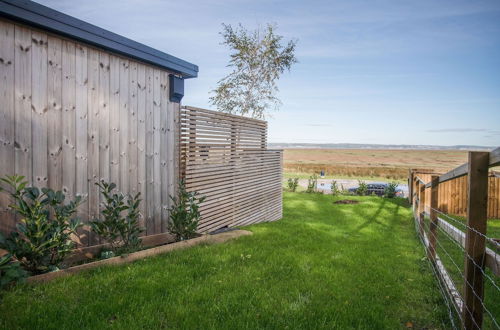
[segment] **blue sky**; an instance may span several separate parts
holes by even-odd
[[[387,1],[272,1],[254,0],[232,1],[225,0],[203,1],[126,0],[110,1],[38,0],[43,4],[194,63],[200,67],[199,78],[186,80],[184,104],[209,108],[209,92],[228,71],[226,67],[229,51],[220,44],[221,23],[242,24],[251,29],[270,22],[278,24],[278,31],[287,38],[298,38],[297,56],[299,61],[279,82],[282,108],[269,119],[269,142],[356,143],[455,145],[459,144],[500,146],[500,1],[443,0]]]

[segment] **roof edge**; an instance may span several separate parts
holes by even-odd
[[[198,66],[178,58],[145,45],[96,26],[29,0],[0,0],[0,16],[1,16],[52,32],[67,37],[86,43],[129,57],[162,67],[179,74],[184,78],[193,78],[198,76]]]

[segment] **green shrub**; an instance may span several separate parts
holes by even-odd
[[[288,189],[292,192],[295,192],[298,186],[299,178],[289,178],[287,182]]]
[[[397,182],[390,182],[385,188],[384,192],[384,196],[388,198],[394,198],[396,195],[397,188],[398,184]]]
[[[6,238],[0,234],[0,248],[7,250],[14,258],[20,262],[23,268],[32,273],[37,274],[56,269],[64,259],[73,249],[75,245],[71,238],[81,224],[77,218],[72,218],[81,200],[80,196],[64,205],[65,195],[60,191],[55,192],[51,189],[46,188],[26,187],[27,183],[22,176],[5,176],[0,180],[11,189],[11,196],[14,202],[8,207],[16,212],[20,219],[17,225],[17,231],[13,232]]]
[[[315,173],[312,177],[311,175],[310,178],[308,180],[308,184],[306,192],[308,193],[312,193],[316,192],[317,188],[317,176]]]
[[[9,286],[18,282],[24,281],[25,277],[27,276],[27,272],[22,268],[20,263],[14,260],[10,254],[6,254],[0,258],[0,290],[1,290]]]
[[[178,188],[178,192],[176,197],[170,196],[173,204],[169,209],[169,215],[170,221],[168,227],[169,231],[174,235],[177,241],[189,239],[195,237],[197,229],[201,216],[199,209],[199,204],[205,200],[204,196],[199,196],[198,192],[191,192],[187,191],[183,180],[180,180]]]
[[[368,189],[367,185],[364,181],[360,180],[358,180],[358,185],[359,185],[356,191],[357,194],[361,196],[367,195]]]
[[[333,180],[331,183],[331,191],[334,196],[336,196],[340,194],[341,190],[339,188],[338,184],[336,180]]]
[[[139,225],[139,213],[138,209],[141,201],[139,192],[134,196],[126,196],[120,192],[114,192],[116,184],[103,181],[95,184],[100,188],[101,193],[104,198],[104,208],[101,212],[103,220],[95,219],[90,222],[92,230],[109,244],[113,252],[117,254],[132,252],[140,248],[141,244],[140,234],[143,230]]]

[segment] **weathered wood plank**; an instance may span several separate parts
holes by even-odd
[[[131,61],[129,68],[129,109],[128,113],[129,123],[128,129],[129,129],[128,135],[129,141],[128,145],[129,149],[128,157],[129,169],[129,193],[132,195],[136,195],[138,191],[138,170],[137,166],[138,156],[137,146],[138,132],[137,107],[137,92],[138,88],[137,83],[137,63]]]
[[[100,217],[100,210],[99,206],[100,194],[99,188],[95,185],[100,181],[99,168],[99,122],[100,118],[99,109],[100,111],[99,102],[99,52],[91,48],[88,48],[88,60],[87,64],[88,84],[88,155],[87,169],[88,183],[89,219],[95,219]],[[100,238],[90,232],[89,235],[90,245],[95,245],[100,243]]]
[[[487,198],[488,178],[489,152],[469,152],[469,156],[467,165],[468,181],[469,179],[468,189],[467,226],[465,242],[464,279],[466,285],[464,285],[464,309],[462,315],[465,329],[481,329],[483,318],[484,281],[483,276],[484,271],[485,243],[485,237],[487,225]]]
[[[144,196],[145,202],[145,216],[146,234],[149,235],[155,233],[154,222],[154,165],[153,161],[154,155],[154,104],[154,73],[152,67],[146,67],[145,80],[146,78],[146,107],[145,105],[146,117],[145,130],[146,160],[145,164],[146,168],[146,195]]]
[[[99,103],[99,179],[108,182],[110,181],[110,134],[111,127],[110,122],[110,85],[111,81],[110,62],[110,56],[105,52],[100,51],[99,54],[99,87],[98,91]],[[105,201],[102,195],[100,199],[101,204]]]
[[[49,164],[48,165],[48,186],[57,191],[62,190],[62,144],[63,144],[62,129],[62,41],[60,38],[48,36],[48,74],[47,78],[48,108],[47,119]]]
[[[153,191],[154,201],[153,208],[154,216],[153,214],[154,222],[154,233],[156,234],[162,232],[162,204],[161,181],[161,160],[160,156],[161,146],[161,71],[154,68],[153,75]]]
[[[147,195],[146,190],[146,69],[143,64],[139,64],[137,71],[137,118],[138,122],[137,135],[137,171],[138,179],[137,183],[138,187],[138,191],[141,195],[142,201],[139,208],[140,214],[140,226],[144,228],[146,227],[146,200]]]
[[[0,105],[0,144],[0,176],[15,174],[15,154],[14,150],[15,138],[15,92],[14,88],[15,46],[15,34],[13,25],[6,22],[0,21],[0,52]],[[15,217],[8,207],[10,200],[8,192],[4,191],[0,191],[0,217],[3,221],[0,221],[0,231],[5,232],[11,232],[15,227]]]
[[[110,181],[118,185],[121,177],[120,173],[120,125],[121,121],[120,116],[122,112],[120,106],[120,59],[115,56],[110,56],[110,94],[109,96],[110,100],[108,109],[110,121],[109,124],[110,129],[109,134],[109,153],[110,161],[109,159],[110,173]]]
[[[75,128],[76,148],[75,152],[76,158],[76,165],[75,174],[76,178],[75,187],[75,194],[82,197],[83,201],[81,206],[77,210],[77,214],[84,223],[84,227],[80,231],[79,245],[83,246],[88,246],[90,242],[89,239],[89,233],[90,229],[88,225],[89,218],[88,214],[89,210],[89,194],[88,165],[88,111],[87,107],[88,103],[88,69],[87,65],[88,61],[88,52],[87,47],[76,43],[75,52],[75,114],[76,118]]]
[[[169,170],[168,172],[169,156],[171,154],[170,135],[168,134],[169,124],[169,120],[171,120],[171,114],[169,113],[172,109],[168,101],[168,74],[165,72],[161,72],[160,75],[160,168],[161,190],[161,215],[162,223],[161,228],[162,232],[167,231],[168,217],[169,195]]]
[[[15,27],[15,59],[14,63],[15,69],[15,78],[14,82],[15,88],[15,140],[14,144],[15,152],[15,173],[24,176],[30,185],[33,183],[32,178],[32,128],[31,130],[32,116],[31,102],[32,96],[31,82],[32,70],[31,51],[32,47],[31,40],[31,30],[17,25]]]
[[[32,160],[33,172],[33,185],[40,187],[46,187],[48,182],[48,143],[47,120],[47,113],[48,109],[47,104],[47,81],[48,43],[46,34],[36,31],[32,31],[32,49],[31,53],[32,71],[31,83],[32,93],[32,122],[31,126],[32,132],[32,144],[33,156]]]
[[[75,132],[76,118],[75,111],[76,83],[75,78],[76,66],[76,51],[74,42],[64,40],[62,46],[62,75],[63,79],[62,88],[62,160],[63,163],[62,168],[62,181],[63,191],[66,195],[67,199],[71,200],[75,197],[76,163],[76,139]]]
[[[128,160],[129,152],[129,78],[129,61],[125,59],[120,59],[120,92],[119,96],[120,112],[120,140],[119,138],[120,146],[120,181],[118,185],[119,190],[126,194],[129,192],[129,164]]]

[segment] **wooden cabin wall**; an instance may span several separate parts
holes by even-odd
[[[174,194],[177,186],[179,161],[178,138],[179,104],[168,100],[168,72],[157,67],[117,55],[68,39],[0,18],[0,176],[17,174],[25,176],[29,184],[63,191],[70,200],[79,194],[86,200],[77,210],[84,222],[99,216],[103,200],[95,183],[102,180],[115,182],[122,192],[131,194],[142,193],[141,222],[147,236],[165,232],[168,216],[169,196]],[[17,218],[8,210],[9,196],[4,191],[0,196],[0,231],[7,233],[14,229]],[[98,245],[99,239],[87,231],[88,227],[81,231],[80,246]]]

